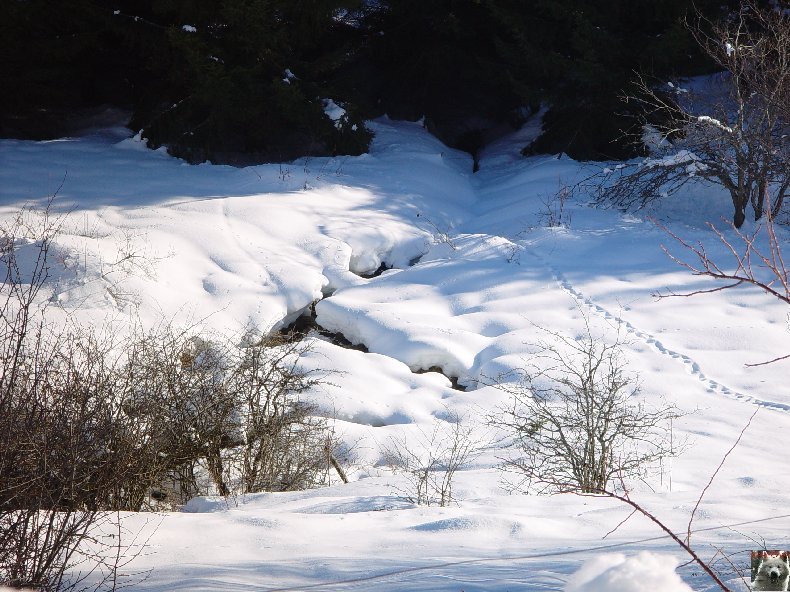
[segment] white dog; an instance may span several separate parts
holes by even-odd
[[[752,583],[752,589],[762,591],[788,591],[788,586],[790,578],[790,564],[786,553],[780,554],[765,554],[760,562],[755,579]]]

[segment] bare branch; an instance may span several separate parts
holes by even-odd
[[[687,527],[687,532],[686,543],[690,544],[692,529],[692,524],[697,511],[705,495],[729,456],[739,444],[744,434],[751,424],[752,420],[760,409],[756,409],[752,414],[735,441],[722,458],[719,464],[711,476],[708,482],[702,490],[691,513]]]
[[[766,365],[785,360],[790,359],[790,354],[785,355],[781,356],[766,361],[755,363],[748,363],[744,365],[747,367],[754,367]]]
[[[731,592],[731,589],[723,582],[719,576],[712,568],[708,562],[701,558],[697,552],[685,541],[676,534],[665,524],[652,513],[630,498],[627,493],[621,494],[611,491],[602,489],[594,493],[603,495],[620,501],[631,507],[635,511],[646,517],[655,524],[686,552],[711,578],[723,592]]]

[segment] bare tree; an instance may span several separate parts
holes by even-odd
[[[701,16],[688,26],[703,51],[725,71],[722,75],[727,91],[724,97],[698,96],[671,83],[653,84],[640,77],[626,101],[638,103],[643,108],[645,128],[653,137],[654,154],[636,163],[621,164],[593,177],[598,193],[597,203],[628,207],[642,207],[664,196],[678,191],[692,180],[703,179],[727,190],[731,197],[734,209],[734,225],[740,229],[746,217],[746,207],[751,204],[756,221],[761,218],[769,201],[774,215],[778,213],[790,188],[790,139],[788,109],[790,102],[790,17],[780,9],[765,8],[755,0],[743,0],[738,11],[719,23],[706,22]]]
[[[594,492],[606,489],[616,476],[643,477],[645,469],[662,458],[677,453],[669,433],[671,420],[681,414],[673,405],[651,410],[636,400],[638,389],[637,377],[627,372],[621,348],[622,342],[620,334],[609,344],[600,335],[595,337],[586,318],[586,332],[577,339],[544,329],[550,340],[537,343],[537,352],[519,373],[518,380],[496,385],[512,395],[511,405],[491,421],[512,436],[514,454],[505,460],[506,468],[515,472],[522,479],[516,488],[546,493],[569,491]]]
[[[483,452],[486,443],[475,436],[473,428],[459,415],[448,411],[446,419],[435,421],[430,431],[419,429],[417,439],[397,438],[393,437],[383,449],[383,455],[386,462],[394,472],[404,475],[409,483],[408,495],[411,501],[419,505],[438,505],[442,507],[450,505],[454,500],[452,488],[456,472],[466,467]]]

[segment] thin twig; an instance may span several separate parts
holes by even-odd
[[[787,355],[780,356],[776,358],[767,361],[756,363],[748,363],[744,365],[747,367],[756,367],[771,364],[783,360],[790,359],[790,354],[785,354]]]
[[[746,424],[742,429],[737,439],[722,458],[718,466],[701,492],[691,513],[687,528],[686,544],[690,544],[691,533],[692,525],[696,512],[700,505],[702,500],[710,486],[730,455],[738,445],[742,438],[745,432],[749,427],[753,419],[759,410],[758,407],[752,414]]]
[[[604,539],[615,532],[624,524],[634,515],[638,512],[636,509],[633,509],[631,513],[625,518],[621,521],[612,529],[601,538]]]

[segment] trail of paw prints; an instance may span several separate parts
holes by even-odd
[[[660,353],[678,361],[684,365],[689,373],[703,383],[708,392],[717,393],[744,402],[761,407],[786,412],[790,411],[790,404],[760,399],[737,391],[728,387],[705,375],[700,366],[693,358],[665,347],[659,340],[649,333],[640,329],[621,317],[612,313],[574,287],[564,274],[540,255],[533,252],[533,256],[551,273],[557,284],[577,302],[594,313],[623,327],[628,333],[639,339]]]

